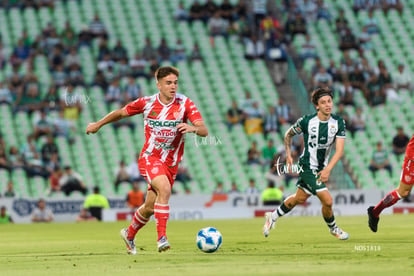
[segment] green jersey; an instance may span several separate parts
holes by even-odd
[[[299,164],[305,170],[307,169],[319,171],[323,169],[327,166],[331,149],[335,142],[336,138],[346,138],[345,124],[344,120],[340,117],[336,115],[332,115],[327,121],[321,121],[316,114],[306,115],[298,119],[296,123],[292,126],[292,130],[297,134],[303,133],[304,137],[304,149],[300,157]]]

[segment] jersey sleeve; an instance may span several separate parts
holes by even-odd
[[[299,118],[291,128],[295,134],[299,134],[303,132],[306,129],[304,117],[300,117],[302,118]]]
[[[192,124],[193,124],[198,121],[203,121],[203,119],[200,113],[194,103],[188,98],[187,97],[187,101],[185,103],[185,108],[186,116]]]
[[[339,138],[346,138],[346,127],[345,122],[341,117],[338,121],[338,131],[336,137]]]
[[[131,102],[124,107],[129,116],[135,115],[138,114],[143,113],[145,105],[146,105],[146,98],[144,97],[142,98],[140,98],[132,102]]]

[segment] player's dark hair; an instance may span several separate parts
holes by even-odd
[[[157,82],[161,79],[171,74],[173,74],[179,77],[179,71],[177,68],[170,66],[166,66],[164,67],[159,67],[155,72],[155,77],[157,81]]]
[[[333,100],[332,90],[328,87],[324,87],[322,88],[318,88],[313,91],[311,95],[311,99],[312,103],[316,106],[318,105],[318,101],[321,97],[326,96],[330,96]]]

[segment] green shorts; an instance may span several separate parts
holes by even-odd
[[[309,170],[305,170],[299,174],[299,177],[296,186],[306,192],[307,194],[312,195],[316,195],[317,193],[327,189],[326,185],[322,182],[319,181],[316,176],[318,172],[315,170],[316,171]]]

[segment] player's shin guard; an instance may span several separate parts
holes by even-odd
[[[149,219],[144,217],[140,214],[140,209],[142,208],[139,208],[135,213],[132,220],[130,225],[128,228],[128,237],[127,235],[128,240],[133,240],[137,232],[144,226],[145,226]]]
[[[398,202],[401,198],[401,197],[399,194],[397,189],[395,189],[387,194],[373,210],[372,212],[374,216],[379,217],[380,214],[383,210],[384,209],[393,205]]]
[[[169,216],[169,206],[168,204],[164,204],[156,203],[154,206],[154,215],[156,222],[157,231],[158,235],[158,241],[161,237],[166,236],[166,229],[167,223]]]

